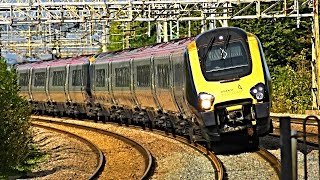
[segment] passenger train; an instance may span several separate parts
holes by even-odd
[[[113,52],[102,53],[94,56],[85,56],[42,62],[17,65],[18,82],[21,87],[21,95],[26,97],[32,104],[35,112],[42,114],[50,114],[60,116],[68,115],[76,118],[92,117],[98,120],[107,121],[111,120],[116,121],[120,124],[139,124],[146,128],[161,128],[173,134],[185,135],[193,141],[204,141],[210,147],[221,140],[222,136],[229,133],[247,136],[247,147],[257,147],[259,143],[258,137],[267,134],[270,129],[271,83],[268,69],[260,41],[256,36],[241,29],[233,27],[227,27],[210,30],[195,37],[176,40],[144,47]]]

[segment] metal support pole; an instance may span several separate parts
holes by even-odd
[[[157,43],[160,43],[161,41],[161,22],[157,22],[156,28],[157,36]]]
[[[291,134],[290,117],[280,117],[280,138],[281,158],[281,180],[292,180],[293,177],[291,176],[293,175],[292,170],[292,159],[291,152],[292,154],[291,138]]]
[[[292,154],[292,176],[294,180],[297,180],[298,176],[297,171],[297,132],[293,130],[292,129],[291,134]]]
[[[317,72],[317,78],[316,76],[318,88],[320,87],[320,82],[319,78],[320,66],[319,58],[320,54],[319,49],[320,48],[319,43],[319,25],[318,8],[318,0],[313,0],[313,19],[314,31],[313,35],[314,39],[314,44],[315,50],[314,48],[315,54],[314,52],[315,57],[314,58],[316,62]],[[317,93],[317,102],[319,103],[319,93]],[[319,110],[319,105],[318,103],[317,106]]]
[[[162,28],[163,34],[163,42],[168,42],[168,32],[167,28],[168,30],[167,25],[167,21],[164,21],[163,24],[163,30]]]
[[[188,37],[191,37],[191,21],[188,21]]]

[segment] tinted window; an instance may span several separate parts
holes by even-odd
[[[221,80],[233,78],[238,78],[250,73],[251,69],[251,64],[250,59],[247,52],[245,48],[241,42],[234,42],[229,44],[225,50],[224,44],[217,44],[212,46],[209,50],[206,58],[204,62],[202,62],[202,70],[207,80]]]
[[[116,68],[115,70],[116,78],[115,76],[116,80],[116,87],[129,87],[130,82],[129,69],[128,67],[123,67],[121,68]]]
[[[19,76],[19,85],[22,86],[28,86],[29,80],[29,78],[28,73],[21,73]]]
[[[45,72],[37,72],[36,74],[35,72],[34,81],[34,85],[35,87],[40,86],[45,86],[46,74]]]
[[[72,86],[82,86],[82,70],[73,70],[72,73]]]
[[[96,87],[105,87],[105,69],[96,69],[95,74],[95,83]]]
[[[175,64],[174,67],[174,81],[176,86],[182,86],[183,82],[183,72],[182,65],[180,64]]]
[[[53,73],[52,82],[52,86],[64,86],[65,80],[65,71],[54,71]]]
[[[168,64],[161,64],[157,66],[158,78],[158,86],[161,88],[169,88],[169,68]]]
[[[150,65],[145,65],[141,66],[138,66],[137,69],[137,86],[140,87],[146,87],[150,86]]]

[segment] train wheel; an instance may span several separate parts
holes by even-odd
[[[254,151],[258,149],[259,143],[259,138],[257,133],[256,128],[254,128],[254,132],[252,136],[249,136],[248,134],[248,150],[250,151]]]
[[[122,126],[122,120],[123,122],[122,117],[121,117],[119,118],[118,119],[118,125],[121,126]]]
[[[171,120],[169,120],[171,130],[173,137],[176,137],[176,132],[174,124],[175,123]]]
[[[206,141],[206,145],[208,150],[212,150],[213,146],[212,142],[213,143],[212,141]]]
[[[189,127],[188,132],[188,137],[189,135],[188,140],[190,144],[194,143],[194,132],[193,127]]]
[[[126,118],[125,120],[125,124],[128,128],[131,123],[131,119],[130,118]]]
[[[154,121],[150,120],[148,122],[148,126],[150,131],[154,131],[153,130],[155,127]]]

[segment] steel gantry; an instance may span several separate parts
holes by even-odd
[[[313,84],[314,106],[318,108],[320,103],[320,99],[318,93],[318,87],[320,87],[320,80],[318,80],[320,70],[319,55],[319,31],[318,8],[318,0],[152,0],[63,0],[0,0],[0,38],[1,56],[11,51],[28,56],[52,53],[58,51],[61,56],[69,56],[81,54],[96,53],[102,50],[106,50],[109,43],[111,22],[121,22],[124,34],[123,47],[128,47],[130,37],[124,30],[132,30],[129,23],[136,22],[147,22],[148,28],[146,34],[151,35],[151,26],[156,26],[157,40],[159,42],[181,37],[180,32],[181,28],[188,29],[188,36],[191,36],[191,29],[199,28],[203,31],[214,28],[217,26],[228,26],[228,20],[242,19],[285,18],[296,18],[298,28],[301,21],[313,21],[313,36],[312,40],[313,46]],[[197,27],[192,27],[194,22],[199,22]]]

